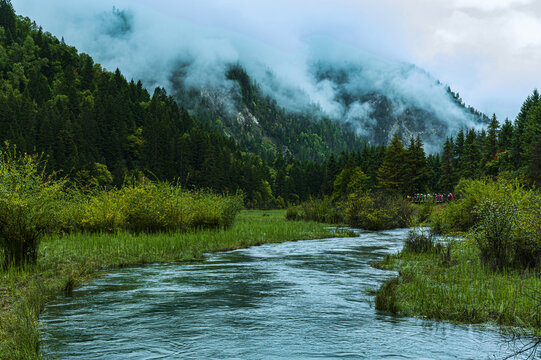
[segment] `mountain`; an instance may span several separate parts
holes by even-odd
[[[204,27],[179,19],[173,19],[145,11],[135,3],[124,9],[105,10],[102,4],[91,8],[82,17],[81,8],[64,9],[69,15],[61,22],[50,16],[40,17],[63,36],[72,40],[78,48],[92,55],[94,59],[106,68],[120,68],[127,77],[138,78],[151,93],[157,86],[165,88],[181,106],[197,119],[219,130],[236,141],[242,150],[260,154],[266,160],[278,154],[291,155],[299,159],[320,161],[332,154],[359,148],[360,140],[373,144],[387,144],[396,131],[406,140],[420,133],[429,153],[438,152],[446,138],[461,129],[481,127],[488,119],[473,109],[465,107],[460,98],[446,86],[418,67],[395,60],[379,57],[322,36],[312,36],[302,39],[301,47],[288,51],[268,45],[253,37],[209,27]]]
[[[387,144],[396,131],[405,140],[420,135],[430,152],[439,152],[446,137],[461,129],[484,126],[490,121],[486,115],[464,104],[460,96],[415,66],[406,66],[385,84],[370,78],[362,67],[349,64],[341,67],[334,64],[319,62],[311,67],[311,75],[315,83],[331,89],[334,108],[326,109],[310,101],[310,96],[299,90],[289,90],[289,96],[284,96],[288,91],[277,82],[269,86],[274,77],[269,73],[261,84],[252,78],[244,66],[238,63],[227,65],[222,77],[224,81],[213,86],[187,86],[184,80],[188,75],[190,65],[185,65],[171,75],[170,81],[174,97],[199,119],[207,119],[208,124],[216,127],[236,140],[246,150],[260,154],[265,158],[275,157],[277,153],[292,154],[301,160],[323,160],[331,154],[358,148],[361,142],[376,144]],[[427,87],[415,85],[408,91],[395,88],[405,82],[412,82],[413,77]],[[291,100],[299,100],[292,107]],[[424,94],[418,93],[420,87]]]

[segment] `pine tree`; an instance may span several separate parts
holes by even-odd
[[[456,174],[461,175],[463,171],[465,165],[463,156],[465,139],[465,134],[463,129],[460,129],[456,136],[453,149],[454,153],[454,161],[453,165]]]
[[[515,121],[515,126],[513,134],[511,153],[511,162],[516,170],[520,169],[523,165],[524,159],[524,153],[526,150],[523,136],[528,120],[528,115],[531,109],[537,105],[538,105],[541,99],[537,89],[535,89],[532,95],[527,98],[523,104],[519,113]]]
[[[389,192],[404,192],[405,161],[406,159],[406,151],[400,138],[397,132],[395,133],[385,153],[382,164],[378,170],[377,175],[378,185],[378,189]]]
[[[454,152],[454,148],[453,137],[447,138],[444,144],[441,161],[441,174],[440,185],[441,189],[445,192],[451,192],[456,184],[456,180],[457,174],[454,164],[453,156]]]
[[[463,166],[461,176],[465,178],[476,178],[479,174],[479,166],[481,158],[480,151],[478,146],[477,135],[474,129],[470,129],[467,134],[464,143],[464,149],[462,158],[463,160]]]
[[[430,174],[427,168],[426,158],[422,141],[419,134],[416,139],[411,138],[409,147],[406,152],[405,175],[404,191],[408,194],[413,194],[422,192],[426,189]]]
[[[513,134],[513,124],[509,120],[507,117],[504,123],[501,127],[500,134],[499,132],[498,144],[499,150],[503,152],[509,151],[511,150]]]
[[[498,174],[498,167],[496,162],[497,158],[498,146],[498,136],[499,124],[497,120],[496,115],[494,114],[488,127],[488,131],[485,139],[484,140],[483,155],[484,171],[486,175],[495,176]]]

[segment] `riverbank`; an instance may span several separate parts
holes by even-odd
[[[469,324],[490,323],[502,326],[520,327],[537,337],[541,337],[541,275],[537,272],[525,270],[509,270],[496,272],[481,262],[478,248],[472,239],[451,241],[449,246],[425,252],[416,252],[406,249],[397,254],[389,256],[375,267],[399,271],[399,276],[389,280],[381,286],[376,295],[376,309],[406,316],[422,317],[435,320]]]
[[[90,234],[76,233],[60,237],[51,237],[44,240],[40,247],[37,264],[19,269],[0,270],[0,359],[39,359],[39,330],[38,317],[46,302],[60,292],[69,293],[73,288],[102,274],[99,270],[111,267],[144,265],[148,263],[194,261],[203,259],[204,253],[229,250],[270,243],[338,236],[324,224],[300,221],[285,221],[285,211],[243,211],[237,218],[233,226],[225,230],[204,230],[181,233],[175,232],[151,234],[135,234],[127,232]]]

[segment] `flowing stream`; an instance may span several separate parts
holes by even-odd
[[[368,264],[400,249],[407,230],[393,230],[382,232],[360,232],[357,238],[339,238],[270,244],[231,252],[209,254],[204,262],[148,266],[115,270],[89,284],[74,290],[72,296],[62,297],[47,306],[40,319],[43,324],[41,349],[45,358],[74,359],[300,359],[326,358],[377,359],[476,359],[501,358],[510,352],[505,339],[496,331],[480,327],[460,326],[412,318],[398,317],[375,311],[372,297],[365,289],[376,289],[382,282],[397,273],[373,268]]]

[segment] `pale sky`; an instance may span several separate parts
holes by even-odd
[[[248,56],[253,52],[263,52],[275,71],[286,70],[288,64],[299,61],[300,55],[309,48],[310,39],[317,37],[327,38],[348,48],[368,53],[387,60],[415,64],[460,93],[465,102],[488,114],[495,112],[501,120],[506,117],[514,119],[523,101],[541,82],[541,0],[377,0],[278,0],[268,1],[246,0],[92,0],[11,0],[17,13],[28,16],[58,37],[64,36],[67,42],[90,54],[109,68],[118,67],[129,76],[141,76],[146,67],[155,69],[174,61],[174,54],[182,49],[205,52],[208,57],[219,56],[233,60]],[[131,12],[139,29],[141,51],[135,54],[131,48],[121,49],[120,43],[115,43],[115,49],[104,51],[98,47],[97,34],[101,24],[94,22],[99,15],[110,11],[114,7]],[[205,33],[205,41],[198,46],[197,40],[201,33]],[[209,44],[221,51],[210,54]],[[292,71],[284,76],[295,76]],[[157,58],[147,58],[148,53]],[[158,82],[162,79],[155,75]]]

